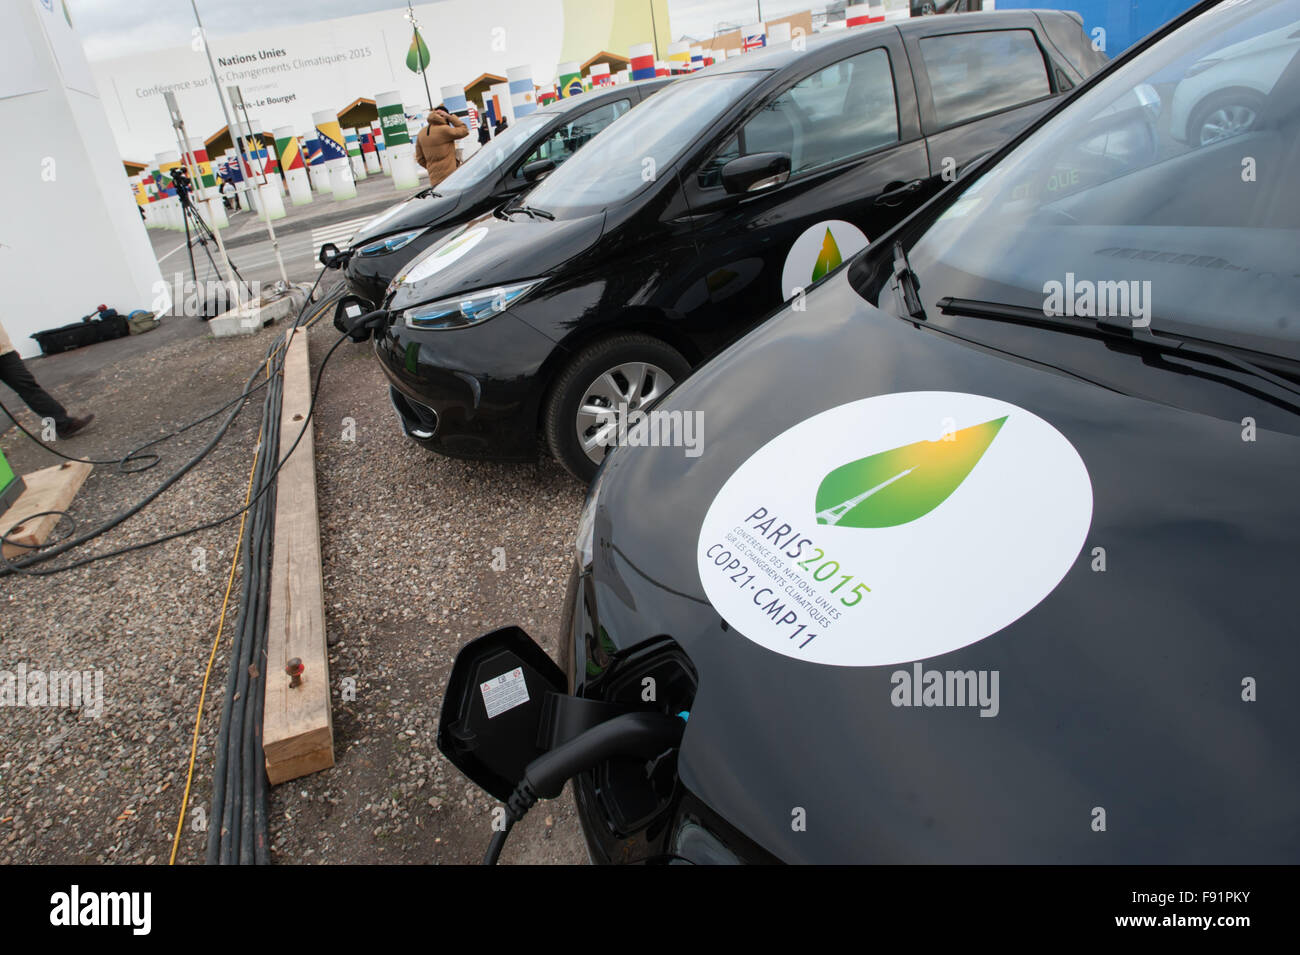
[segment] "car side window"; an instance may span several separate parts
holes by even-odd
[[[552,160],[558,165],[566,160],[598,133],[628,111],[632,105],[630,100],[617,100],[581,114],[555,130],[533,150],[514,171],[514,178],[523,179],[522,168],[531,162],[547,159]]]
[[[699,186],[707,188],[720,185],[722,165],[739,156],[765,152],[780,152],[790,155],[792,177],[898,142],[899,126],[892,69],[888,52],[881,47],[839,61],[799,81],[753,116],[730,141],[702,167],[698,176]]]
[[[919,45],[932,93],[932,100],[938,126],[944,128],[1050,95],[1051,89],[1044,58],[1031,30],[1001,30],[943,35],[922,38]]]

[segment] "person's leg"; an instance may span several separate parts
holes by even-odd
[[[55,399],[41,388],[23,362],[17,352],[13,351],[0,356],[0,380],[13,389],[24,402],[37,414],[42,418],[52,418],[58,431],[63,431],[73,422],[65,408]]]

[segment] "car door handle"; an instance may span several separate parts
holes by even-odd
[[[908,196],[920,190],[924,180],[916,179],[905,183],[890,183],[887,187],[875,200],[875,204],[886,206],[895,206],[899,204]]]

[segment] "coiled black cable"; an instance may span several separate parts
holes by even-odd
[[[259,389],[251,387],[255,378],[271,365],[273,370],[268,373],[268,380],[278,374],[279,365],[275,364],[279,341],[268,350],[267,357],[248,379],[240,396],[186,428],[210,419],[226,408],[236,405],[207,444],[194,456],[140,501],[111,518],[95,529],[23,558],[11,559],[0,556],[0,577],[15,573],[34,576],[49,576],[112,557],[144,549],[223,524],[251,510],[256,498],[237,510],[224,516],[142,542],[91,556],[53,568],[29,569],[96,538],[134,516],[198,465],[220,442],[242,409],[249,395]],[[343,335],[328,352],[319,369],[310,407],[314,407],[325,362],[333,352],[349,336]],[[323,300],[312,321],[316,320],[343,291],[345,286],[341,285]],[[285,348],[293,334],[312,323],[302,323],[302,318],[311,300],[310,293],[297,322],[285,335]],[[304,431],[300,432],[289,453],[296,448],[305,430],[304,422]],[[264,483],[258,493],[258,498],[266,492]]]

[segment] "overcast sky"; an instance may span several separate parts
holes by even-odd
[[[88,58],[94,60],[123,56],[189,43],[194,22],[189,0],[149,3],[136,0],[67,0],[74,22],[84,42]],[[290,25],[407,6],[400,0],[197,0],[199,12],[210,35],[217,36],[248,32],[264,27]],[[760,2],[765,18],[804,10],[825,8],[824,0],[668,0],[673,37],[687,35],[698,38],[712,35],[717,27],[751,23],[757,18]]]

